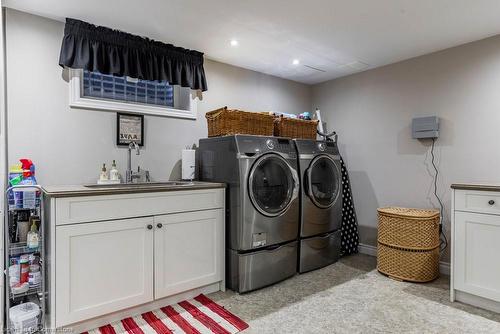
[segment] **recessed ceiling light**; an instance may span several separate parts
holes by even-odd
[[[298,59],[294,59],[292,62],[293,65],[299,65],[300,64],[300,60]]]
[[[233,47],[235,47],[239,45],[239,41],[235,39],[233,39],[230,41],[230,45]]]

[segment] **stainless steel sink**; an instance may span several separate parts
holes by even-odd
[[[158,187],[166,187],[170,186],[174,187],[183,186],[191,186],[195,184],[194,182],[186,181],[165,181],[161,182],[153,182],[131,183],[107,184],[92,184],[84,185],[85,187],[90,188],[137,188]]]

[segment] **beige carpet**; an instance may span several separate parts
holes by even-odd
[[[323,269],[295,277],[273,286],[247,294],[240,295],[230,292],[212,294],[210,297],[249,323],[250,327],[245,333],[425,333],[500,333],[500,315],[459,303],[449,303],[448,277],[443,277],[429,284],[414,284],[394,281],[380,274],[374,268],[374,258],[362,255],[356,255]]]

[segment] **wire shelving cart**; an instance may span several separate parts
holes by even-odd
[[[45,328],[46,304],[46,300],[47,296],[45,274],[46,270],[45,247],[45,241],[44,200],[42,187],[35,185],[18,185],[7,188],[5,195],[4,242],[4,265],[5,285],[4,289],[5,311],[4,325],[7,333],[14,333],[9,316],[11,307],[20,304],[28,302],[32,302],[36,304],[40,307],[40,314],[36,328],[32,328],[32,332],[39,331]],[[39,282],[31,282],[27,291],[15,293],[11,286],[11,282],[15,282],[17,278],[12,278],[13,274],[20,265],[20,261],[21,257],[26,258],[39,265],[40,274],[40,278]],[[32,248],[24,241],[19,241],[19,233],[20,229],[17,223],[22,215],[24,220],[28,217],[28,226],[32,226],[33,220],[39,221],[38,232],[38,247]],[[29,205],[25,205],[25,202],[16,197],[16,192],[35,192],[34,199]]]

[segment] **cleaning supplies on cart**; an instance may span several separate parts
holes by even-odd
[[[20,242],[20,232],[27,234],[30,228],[24,225],[31,225],[29,222],[31,218],[31,213],[30,209],[26,209],[20,210],[18,209],[14,211],[9,211],[9,221],[8,234],[10,243],[16,243]],[[39,219],[37,216],[37,225],[39,228]],[[26,237],[22,239],[26,242]]]
[[[28,233],[30,228],[30,211],[28,210],[18,210],[15,219],[16,230],[15,231],[15,242],[26,242]]]
[[[10,166],[9,171],[9,175],[8,177],[10,186],[23,185],[27,186],[32,185],[38,185],[35,176],[35,166],[31,160],[27,159],[20,159],[20,164]],[[8,203],[9,209],[34,209],[40,201],[40,191],[31,189],[21,189],[15,189],[8,194]]]
[[[29,291],[29,283],[27,282],[23,282],[25,283],[18,283],[11,287],[12,294],[14,295],[23,294]]]
[[[27,334],[36,332],[38,329],[38,320],[40,313],[40,307],[36,304],[32,302],[27,302],[14,306],[9,309],[9,316],[10,326],[13,333]]]
[[[29,254],[24,254],[17,257],[15,256],[10,258],[9,273],[9,284],[14,295],[26,292],[29,286],[38,286],[41,282],[42,276],[39,253],[33,253]]]
[[[20,268],[20,277],[19,281],[20,283],[24,283],[29,281],[29,260],[28,255],[22,255],[20,258],[19,262]]]
[[[27,236],[30,230],[30,224],[28,219],[18,220],[17,223],[17,229],[18,241],[21,242],[26,242],[27,240]]]
[[[38,264],[31,264],[29,268],[29,276],[28,280],[29,286],[38,286],[41,282],[41,276],[40,265]]]
[[[9,277],[10,281],[9,283],[10,287],[13,287],[20,283],[20,265],[15,259],[11,259],[11,263],[9,267]]]
[[[35,220],[32,220],[32,224],[30,230],[27,234],[27,247],[31,249],[35,249],[38,248],[39,242],[39,236],[38,231]]]

